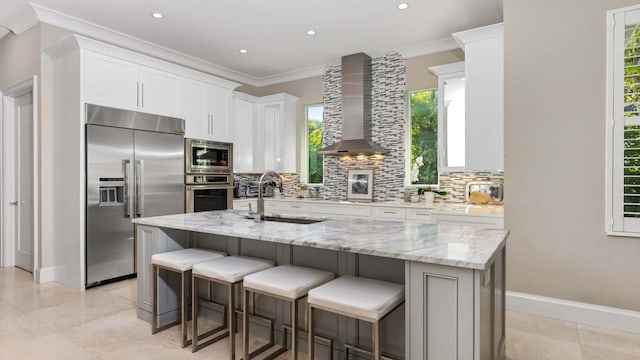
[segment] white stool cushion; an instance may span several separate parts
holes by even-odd
[[[247,275],[263,270],[268,269],[276,264],[272,261],[256,258],[237,256],[226,257],[198,263],[193,265],[193,274],[202,276],[231,283],[239,282]]]
[[[309,291],[308,298],[308,303],[317,307],[344,315],[365,319],[378,320],[385,316],[387,313],[403,302],[404,298],[404,286],[399,284],[347,275],[341,277]]]
[[[292,265],[281,265],[249,275],[244,278],[244,288],[258,291],[276,296],[294,300],[306,295],[310,290],[333,279],[335,275],[330,272]]]
[[[161,266],[181,272],[191,270],[194,264],[199,262],[211,260],[224,257],[227,253],[204,249],[189,248],[180,250],[156,254],[152,255],[152,264]]]

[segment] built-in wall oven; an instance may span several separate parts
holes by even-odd
[[[195,139],[185,139],[185,174],[231,174],[233,169],[233,143],[216,142],[212,141]]]
[[[186,213],[231,209],[233,208],[233,176],[230,174],[211,174],[193,175],[187,174],[185,178],[186,185],[185,190]]]

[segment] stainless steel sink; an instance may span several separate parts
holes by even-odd
[[[321,222],[325,219],[317,219],[297,217],[290,217],[270,216],[264,216],[263,221],[267,221],[280,222],[298,224],[311,224]],[[251,216],[246,216],[247,219],[255,219]]]

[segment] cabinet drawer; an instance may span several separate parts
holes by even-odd
[[[375,219],[381,219],[402,220],[406,220],[406,209],[386,207],[373,207],[373,215]]]
[[[371,218],[371,207],[369,206],[345,205],[341,204],[337,205],[319,204],[312,204],[311,210],[314,214],[325,215],[331,217],[365,218]]]
[[[233,203],[234,210],[249,211],[249,205],[250,203],[253,210],[253,211],[257,211],[257,200],[234,200]]]
[[[407,212],[407,219],[408,221],[425,223],[432,223],[432,216],[431,212],[427,210],[417,209],[408,209]]]
[[[310,208],[311,208],[310,204],[306,203],[281,202],[279,204],[279,211],[289,214],[296,214],[298,213],[302,215],[307,214],[310,212]]]
[[[466,225],[476,226],[489,228],[496,229],[504,229],[504,219],[497,217],[470,216],[450,215],[436,214],[434,217],[434,223],[441,224]]]

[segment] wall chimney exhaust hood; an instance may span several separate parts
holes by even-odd
[[[345,155],[364,155],[387,154],[388,150],[373,142],[372,137],[372,76],[371,57],[364,53],[358,53],[342,57],[342,140],[334,144],[317,151],[317,154],[338,156]]]

